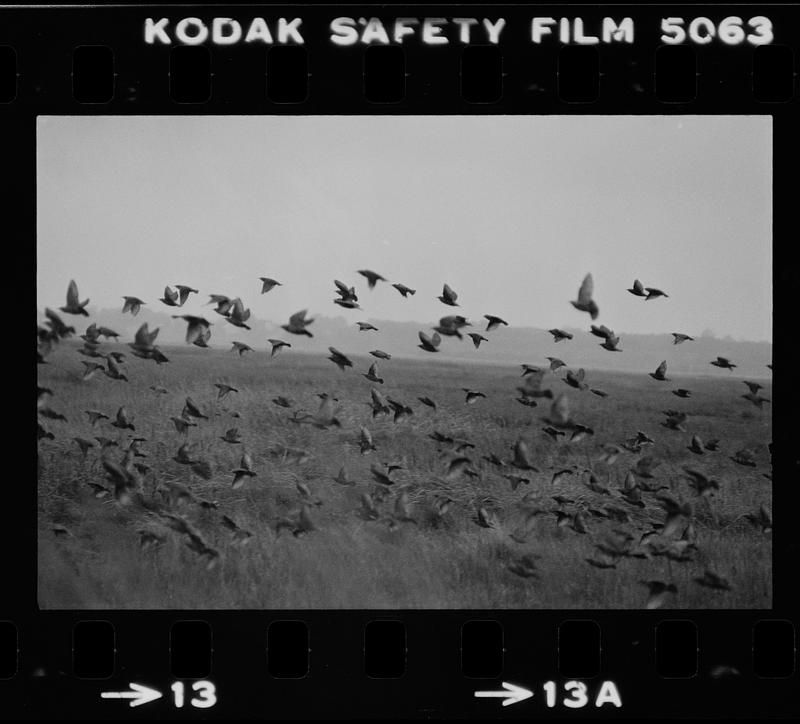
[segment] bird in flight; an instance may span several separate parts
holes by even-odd
[[[191,315],[173,315],[173,318],[182,319],[187,322],[186,344],[195,344],[199,340],[204,343],[209,338],[205,335],[210,335],[210,329],[211,323],[204,318]]]
[[[487,314],[483,316],[488,322],[486,329],[487,332],[493,331],[501,325],[508,326],[508,322],[503,319],[493,315]]]
[[[79,301],[79,295],[77,285],[75,281],[71,280],[68,286],[66,297],[66,305],[59,308],[62,312],[75,315],[90,316],[85,308],[89,302],[89,298],[82,302]]]
[[[636,296],[642,297],[646,297],[647,295],[641,282],[636,278],[633,283],[632,287],[627,290],[632,294]]]
[[[166,305],[175,307],[180,306],[178,302],[179,295],[177,291],[171,290],[169,286],[165,286],[164,295],[160,300]]]
[[[655,371],[649,374],[652,378],[661,381],[668,381],[668,378],[666,378],[667,363],[665,359],[660,364]]]
[[[253,350],[249,345],[239,342],[235,341],[231,344],[233,345],[231,351],[237,351],[241,357],[245,352],[252,352]]]
[[[124,296],[123,298],[125,301],[123,306],[122,313],[130,312],[132,316],[136,316],[140,310],[141,306],[145,305],[145,302],[134,296]]]
[[[680,344],[686,341],[694,341],[694,338],[688,335],[681,333],[674,333],[673,331],[672,335],[674,339],[673,344],[676,345]]]
[[[449,285],[445,283],[443,287],[443,291],[441,296],[437,297],[442,303],[451,306],[459,306],[456,302],[458,295]]]
[[[270,338],[268,341],[271,345],[271,352],[270,356],[273,356],[284,347],[291,347],[291,343],[286,342],[282,340]]]
[[[370,381],[382,384],[384,381],[384,379],[378,376],[377,367],[377,363],[372,363],[369,368],[367,373],[362,373],[362,377],[363,376]]]
[[[273,279],[265,277],[259,277],[262,284],[261,294],[267,293],[277,286],[282,286],[281,283]]]
[[[730,360],[724,357],[717,356],[716,360],[710,362],[711,365],[732,371],[737,365],[733,364]]]
[[[359,326],[359,331],[378,331],[378,328],[370,323],[366,322],[357,322],[358,328]]]
[[[599,313],[599,308],[593,298],[594,289],[593,278],[590,272],[585,277],[578,291],[578,300],[570,302],[577,310],[586,312],[590,314],[592,320],[596,319]]]
[[[281,327],[281,328],[290,333],[297,335],[304,335],[310,337],[314,336],[305,328],[315,320],[306,318],[307,310],[302,310],[290,316],[289,322]]]
[[[328,348],[331,354],[328,358],[341,369],[340,370],[344,371],[346,367],[352,367],[353,365],[351,360],[346,356],[335,348],[331,346]]]
[[[387,281],[383,276],[373,271],[369,270],[360,270],[357,272],[367,279],[369,289],[374,289],[378,281]]]
[[[467,334],[471,338],[476,349],[480,347],[481,342],[488,342],[488,339],[482,335],[474,332],[471,332]]]
[[[565,340],[569,340],[573,339],[573,334],[562,330],[557,328],[552,329],[548,330],[550,334],[552,334],[556,343]]]
[[[437,332],[434,333],[432,337],[431,337],[419,330],[418,334],[421,344],[417,346],[427,352],[439,352],[438,348],[441,342],[441,338]]]
[[[651,288],[649,287],[644,289],[647,293],[645,301],[651,300],[662,296],[666,298],[670,296],[661,290],[656,288]]]
[[[405,298],[407,298],[409,294],[413,296],[416,292],[416,290],[412,289],[401,283],[395,283],[391,285]]]

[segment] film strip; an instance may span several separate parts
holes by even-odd
[[[10,467],[0,541],[10,564],[0,603],[0,702],[8,718],[647,718],[797,716],[795,537],[797,458],[792,441],[791,341],[796,222],[798,5],[384,5],[7,6],[0,9],[0,113],[13,299],[37,298],[37,486]],[[316,301],[314,286],[334,281],[336,298]]]

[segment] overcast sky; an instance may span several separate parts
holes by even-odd
[[[95,307],[121,307],[121,295],[135,295],[163,311],[170,311],[158,301],[166,284],[189,284],[204,294],[185,306],[188,313],[200,312],[209,292],[241,297],[255,317],[281,322],[300,309],[330,316],[428,322],[456,310],[470,318],[491,312],[518,326],[588,326],[589,317],[570,306],[585,273],[593,272],[600,321],[618,332],[713,332],[751,340],[771,340],[772,199],[771,194],[772,133],[770,117],[694,116],[268,117],[47,117],[38,118],[38,305],[60,307],[70,278]],[[418,290],[406,300],[384,283],[371,292],[356,271],[367,267]],[[356,286],[364,312],[342,310],[332,304],[334,277]],[[626,292],[635,277],[671,295],[648,303]],[[445,281],[459,293],[460,311],[436,300]],[[270,276],[285,284],[261,297],[259,276]]]

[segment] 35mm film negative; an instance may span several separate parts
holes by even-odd
[[[8,318],[17,338],[34,289],[37,314],[36,483],[16,423],[32,410],[15,354],[2,539],[9,564],[0,605],[0,702],[8,718],[246,718],[339,719],[797,717],[796,456],[792,372],[796,215],[798,5],[364,5],[19,5],[0,8],[0,114],[10,291]]]

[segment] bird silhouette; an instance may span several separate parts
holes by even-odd
[[[147,303],[134,296],[123,296],[124,302],[122,313],[130,312],[135,317],[139,312],[141,307]]]
[[[362,377],[363,376],[370,381],[382,384],[384,381],[384,379],[378,376],[377,367],[377,363],[372,363],[369,368],[367,373],[362,373]]]
[[[78,287],[75,281],[71,280],[68,286],[66,297],[66,305],[59,308],[62,312],[75,315],[89,316],[88,312],[85,308],[88,304],[89,298],[82,302],[79,301]]]
[[[282,325],[282,329],[292,334],[299,335],[304,335],[310,337],[314,336],[305,328],[315,320],[306,318],[307,310],[302,310],[290,316],[289,323]]]
[[[235,341],[231,344],[233,345],[231,351],[235,351],[239,353],[239,356],[241,356],[246,352],[252,352],[254,351],[249,345],[239,342]]]
[[[686,341],[694,341],[694,338],[688,335],[681,333],[677,333],[673,332],[672,335],[674,339],[673,344],[676,345],[680,344]]]
[[[410,288],[403,284],[399,283],[395,283],[391,285],[406,299],[409,295],[414,295],[416,292],[416,290]]]
[[[366,322],[357,322],[358,328],[359,326],[359,331],[379,331],[377,327],[376,327],[370,323]]]
[[[187,344],[194,344],[199,340],[204,340],[204,336],[208,333],[210,336],[210,327],[212,323],[208,322],[205,318],[192,315],[172,315],[176,319],[182,319],[187,322],[187,330],[185,340]]]
[[[427,352],[439,352],[438,348],[441,343],[441,338],[438,333],[434,333],[432,337],[430,337],[423,332],[421,330],[418,334],[421,344],[417,346]]]
[[[569,340],[573,339],[573,334],[556,328],[548,330],[551,335],[553,335],[555,343],[565,340]]]
[[[369,354],[379,359],[388,360],[392,359],[390,354],[378,349],[369,352]]]
[[[369,270],[360,270],[357,272],[367,279],[369,289],[374,289],[378,281],[387,281],[383,276],[373,271]]]
[[[331,354],[328,359],[338,366],[340,370],[344,371],[346,367],[352,367],[353,365],[352,361],[346,356],[335,348],[331,346],[328,348]]]
[[[488,321],[487,326],[485,331],[488,332],[493,331],[501,325],[508,326],[508,322],[501,318],[497,316],[487,314],[483,317]]]
[[[660,381],[669,381],[669,378],[666,377],[667,364],[666,359],[659,364],[655,371],[648,374],[654,379]]]
[[[176,307],[181,306],[178,301],[179,293],[176,291],[171,290],[169,286],[166,286],[164,292],[164,296],[159,300],[168,306]]]
[[[716,360],[710,362],[711,365],[732,371],[737,365],[730,362],[730,360],[724,357],[717,356]]]
[[[570,302],[577,310],[589,313],[592,320],[596,319],[599,313],[599,308],[593,298],[594,288],[593,278],[590,272],[585,277],[578,291],[578,300]]]
[[[646,293],[644,290],[643,284],[636,278],[633,283],[632,287],[627,290],[632,294],[636,296],[642,297],[646,297]]]
[[[648,287],[644,289],[647,293],[645,301],[648,301],[660,297],[664,297],[666,298],[670,295],[668,295],[660,289]]]
[[[442,303],[451,306],[460,306],[455,302],[458,297],[457,293],[449,287],[449,285],[445,283],[443,287],[443,291],[441,296],[437,297]]]
[[[489,340],[482,335],[474,332],[471,332],[467,334],[471,338],[476,349],[480,347],[481,342],[486,342]]]
[[[270,291],[277,286],[282,286],[281,283],[273,279],[265,277],[258,277],[262,283],[261,295]]]

